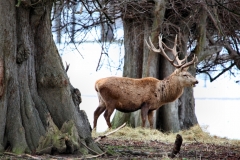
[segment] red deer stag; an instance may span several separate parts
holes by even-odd
[[[150,46],[146,41],[148,48],[155,52],[159,53],[167,59],[176,69],[172,74],[163,80],[159,80],[153,77],[149,77],[138,79],[123,77],[110,77],[104,78],[97,80],[95,84],[95,88],[97,92],[99,101],[99,105],[94,114],[94,120],[93,127],[96,128],[98,118],[105,110],[104,116],[106,121],[109,128],[111,128],[110,117],[114,110],[116,109],[122,112],[133,112],[137,110],[141,109],[142,127],[145,127],[145,122],[148,116],[149,123],[151,129],[153,126],[153,111],[157,109],[163,105],[167,103],[172,102],[179,98],[182,94],[185,87],[192,87],[199,82],[186,70],[191,65],[197,60],[195,54],[191,62],[186,62],[187,56],[182,60],[178,59],[178,54],[176,50],[177,41],[177,37],[176,35],[174,47],[171,49],[165,45],[162,41],[162,37],[159,37],[159,49],[156,49],[149,38],[150,42]],[[168,57],[164,50],[163,45],[167,49],[171,51],[174,56],[173,60]],[[178,64],[174,63],[175,59]]]

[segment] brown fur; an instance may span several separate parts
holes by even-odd
[[[114,110],[116,109],[122,112],[132,112],[141,109],[142,127],[144,127],[147,115],[151,129],[153,125],[153,111],[165,104],[174,101],[182,95],[184,87],[192,86],[199,82],[188,72],[176,68],[175,72],[168,77],[163,80],[159,80],[155,78],[151,77],[144,78],[138,79],[123,77],[111,77],[103,78],[95,82],[95,88],[97,92],[99,100],[99,104],[98,108],[94,111],[94,122],[93,127],[96,128],[98,116],[105,111],[104,116],[109,128],[111,128],[110,117]]]

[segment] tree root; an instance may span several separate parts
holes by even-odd
[[[36,154],[53,154],[53,152],[62,153],[72,153],[76,150],[80,148],[79,141],[80,143],[80,139],[77,130],[73,121],[71,121],[65,122],[60,131],[58,128],[53,122],[51,118],[49,118],[48,122],[49,126],[45,136],[40,138],[38,147],[36,150]]]

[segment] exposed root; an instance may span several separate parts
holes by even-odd
[[[80,148],[79,142],[80,140],[78,133],[73,121],[69,121],[64,123],[60,131],[56,125],[55,125],[51,119],[50,118],[48,122],[49,124],[48,131],[47,131],[45,136],[40,138],[39,143],[39,145],[36,151],[36,154],[53,154],[53,152],[62,153],[72,153],[76,150]]]

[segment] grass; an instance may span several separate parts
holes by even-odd
[[[176,140],[176,135],[179,134],[181,135],[183,139],[183,143],[199,142],[204,143],[208,143],[220,145],[233,145],[240,146],[240,140],[232,140],[225,138],[221,138],[216,136],[212,136],[198,125],[195,125],[195,126],[187,130],[183,130],[177,133],[167,133],[159,132],[161,131],[155,129],[141,128],[142,127],[135,128],[127,127],[127,126],[121,129],[113,134],[108,136],[108,137],[113,139],[130,140],[149,141],[154,140],[161,141],[167,143],[172,143]],[[101,136],[108,132],[113,130],[108,130],[102,133],[96,133],[95,130],[92,134],[93,137],[96,137]]]

